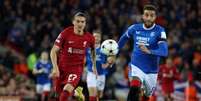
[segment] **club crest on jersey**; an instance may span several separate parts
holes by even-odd
[[[83,47],[86,47],[87,41],[84,41],[83,43]]]

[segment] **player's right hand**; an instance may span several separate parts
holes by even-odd
[[[54,78],[55,77],[59,77],[60,75],[60,73],[58,69],[53,69],[51,74],[50,77]]]
[[[107,61],[110,65],[114,64],[115,60],[116,60],[116,56],[109,56],[107,57]]]
[[[144,45],[139,45],[139,47],[141,50],[142,51],[145,53],[150,54],[151,54],[151,51]]]

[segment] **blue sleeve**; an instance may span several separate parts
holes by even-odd
[[[101,53],[101,63],[103,64],[107,63],[107,56]]]
[[[119,49],[123,48],[123,47],[127,41],[132,35],[132,33],[131,32],[134,25],[133,25],[131,26],[127,29],[127,30],[120,38],[118,42]]]
[[[158,48],[154,50],[150,50],[151,52],[151,54],[161,56],[167,57],[168,53],[168,46],[166,41],[162,41],[164,42],[160,42],[158,45]]]
[[[151,52],[151,54],[155,55],[162,56],[166,57],[168,54],[168,45],[166,39],[166,34],[164,30],[165,29],[162,29],[158,39],[158,48],[154,50],[150,50]]]
[[[91,53],[90,55],[91,51],[90,48],[87,48],[86,53],[86,58],[85,56],[86,61],[85,62],[87,63],[85,63],[87,67],[90,66],[91,66],[92,62],[91,57]]]
[[[35,67],[37,70],[41,68],[40,67],[39,68],[40,64],[38,61],[35,65]]]
[[[49,71],[49,75],[51,73],[52,69],[52,64],[50,62],[49,65],[50,67],[48,73]]]

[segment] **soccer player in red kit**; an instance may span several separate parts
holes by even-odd
[[[86,21],[87,23],[87,18],[86,14],[82,12],[79,12],[74,15],[73,20],[73,26],[71,26],[65,29],[60,33],[55,42],[52,49],[50,54],[53,67],[52,76],[57,78],[56,79],[56,91],[59,95],[59,101],[68,101],[74,90],[77,86],[82,74],[84,66],[84,62],[86,50],[87,48],[91,48],[92,50],[93,67],[93,71],[96,72],[95,55],[95,50],[94,45],[95,47],[95,40],[91,33],[85,31]]]
[[[163,94],[165,97],[165,101],[173,101],[172,97],[171,96],[171,95],[174,91],[174,81],[176,78],[177,80],[179,76],[175,66],[173,65],[172,60],[173,59],[169,58],[166,60],[166,64],[161,65],[160,67],[159,74],[159,78],[162,88]]]

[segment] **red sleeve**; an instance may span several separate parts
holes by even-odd
[[[55,41],[55,43],[54,44],[60,48],[61,48],[64,42],[64,38],[66,38],[64,36],[65,32],[64,34],[65,30],[61,32]]]
[[[89,40],[91,40],[88,42],[90,42],[89,46],[91,49],[95,49],[95,39],[93,35],[89,35],[91,36]]]
[[[180,75],[176,67],[174,65],[173,69],[174,75],[174,79],[179,80],[180,79]]]
[[[162,74],[163,69],[163,65],[160,65],[160,66],[158,74],[158,80],[161,80],[162,78],[162,76],[163,72]]]

